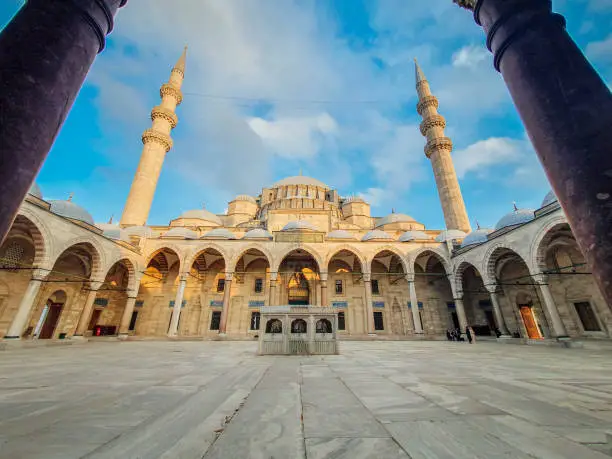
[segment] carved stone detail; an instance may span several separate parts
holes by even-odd
[[[428,141],[424,149],[425,153],[428,158],[435,152],[439,150],[443,150],[452,151],[453,144],[450,138],[446,137],[439,137]]]
[[[167,83],[163,84],[160,90],[160,95],[162,98],[167,95],[172,96],[176,99],[177,106],[178,104],[179,106],[182,101],[183,96],[181,90],[172,85]]]
[[[176,114],[172,111],[164,107],[160,106],[153,107],[151,114],[151,119],[154,120],[158,118],[164,119],[170,124],[172,128],[175,128],[178,122],[178,118]]]
[[[429,95],[431,96],[426,96],[424,97],[418,102],[417,107],[417,112],[421,115],[422,115],[424,110],[428,107],[432,106],[436,108],[437,109],[439,105],[438,101],[436,97]]]
[[[427,118],[423,120],[423,121],[420,125],[420,130],[422,135],[425,136],[430,129],[434,127],[439,127],[443,130],[446,126],[446,122],[444,117],[440,115],[434,115]]]
[[[173,142],[170,136],[152,129],[148,129],[143,132],[142,136],[142,140],[143,144],[150,142],[156,142],[162,145],[166,150],[167,153],[173,147]]]

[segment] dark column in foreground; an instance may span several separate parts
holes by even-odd
[[[0,34],[0,243],[4,240],[19,208],[54,141],[97,53],[104,48],[105,36],[113,29],[113,18],[118,8],[124,5],[128,0],[29,0]]]
[[[501,72],[536,151],[565,213],[576,238],[608,303],[612,308],[612,93],[565,30],[565,18],[552,12],[551,0],[454,0],[459,4],[473,9],[476,22],[482,26],[487,35],[487,46],[493,52],[495,68]]]

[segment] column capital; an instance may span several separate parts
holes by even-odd
[[[410,273],[405,275],[405,279],[410,283],[415,281],[415,275],[414,273]]]
[[[104,284],[104,280],[94,279],[92,279],[88,281],[86,289],[90,291],[98,291]]]
[[[270,275],[270,280],[272,281],[276,281],[278,276],[278,272],[272,272],[271,270]]]
[[[231,282],[233,280],[234,272],[225,272],[225,281],[228,282],[228,281]]]
[[[321,282],[322,281],[327,281],[328,277],[328,272],[320,272],[319,274]]]
[[[538,274],[533,274],[531,277],[537,284],[542,285],[546,285],[548,284],[549,276],[543,273],[536,273]]]
[[[364,282],[370,282],[371,280],[371,273],[363,273],[363,276]]]
[[[495,283],[493,284],[485,284],[485,289],[491,294],[498,294],[499,286],[499,285]]]
[[[31,279],[32,280],[42,281],[43,280],[47,277],[50,272],[49,270],[36,268],[32,270]]]
[[[184,272],[179,274],[179,282],[186,282],[189,274]]]

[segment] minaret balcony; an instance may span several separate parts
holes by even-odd
[[[432,106],[437,109],[439,105],[438,100],[435,96],[426,96],[424,97],[418,102],[417,107],[417,112],[421,115],[422,115],[425,109],[431,106]]]
[[[171,96],[175,98],[177,106],[182,102],[183,97],[182,93],[180,89],[170,84],[167,83],[161,86],[160,93],[160,97]]]
[[[170,124],[172,128],[175,128],[178,122],[178,118],[176,114],[171,110],[167,108],[161,106],[157,106],[152,109],[151,115],[151,120],[153,121],[156,119],[164,119]]]
[[[143,132],[142,137],[142,141],[144,145],[150,142],[154,142],[159,144],[163,146],[167,153],[172,148],[173,144],[172,138],[168,135],[160,132],[153,129],[148,129]]]
[[[446,128],[446,122],[444,117],[438,114],[439,115],[434,115],[427,118],[423,120],[423,121],[420,125],[420,130],[422,135],[425,136],[429,130],[435,127],[442,129]]]
[[[437,151],[444,150],[451,152],[453,148],[453,144],[450,138],[446,137],[438,137],[428,141],[424,149],[425,153],[428,158]]]

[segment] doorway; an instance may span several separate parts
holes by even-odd
[[[53,336],[61,314],[63,307],[63,303],[48,303],[49,307],[47,315],[39,336],[39,339],[51,339]]]
[[[532,339],[542,339],[542,336],[539,330],[533,311],[532,307],[528,305],[519,305],[519,307],[522,319],[529,338]]]
[[[98,322],[100,318],[102,311],[101,309],[95,309],[93,312],[92,316],[87,329],[89,331],[93,330],[95,326]]]

